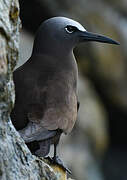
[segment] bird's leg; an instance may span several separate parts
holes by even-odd
[[[48,159],[52,164],[60,166],[61,168],[71,174],[71,172],[67,167],[66,168],[64,164],[58,156],[57,153],[57,148],[59,141],[61,133],[61,130],[60,130],[56,133],[58,134],[54,137],[52,145],[53,143],[54,145],[54,156],[52,158],[48,156],[46,159]]]
[[[53,159],[55,160],[57,156],[57,144],[54,144],[54,155]]]
[[[52,163],[55,164],[56,164],[60,166],[66,171],[70,174],[71,174],[71,171],[66,167],[62,161],[57,155],[57,145],[59,144],[54,143],[54,155],[52,159]]]

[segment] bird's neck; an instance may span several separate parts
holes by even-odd
[[[39,52],[33,52],[32,55],[41,55],[39,56],[44,55],[54,58],[53,59],[55,58],[60,59],[62,58],[63,60],[63,58],[67,60],[68,60],[68,57],[70,60],[70,57],[74,57],[73,50],[71,51],[66,51],[68,52],[64,51],[60,52],[60,51],[56,49],[57,50],[53,50],[53,48],[51,51],[47,51],[47,50]]]
[[[56,41],[56,42],[51,41],[46,43],[43,43],[43,42],[39,44],[35,43],[37,42],[35,41],[33,49],[33,54],[44,54],[54,57],[60,58],[61,56],[64,57],[62,56],[67,57],[69,54],[69,57],[72,53],[73,55],[73,48],[71,47],[68,46],[70,45],[64,45],[62,42],[60,43]]]

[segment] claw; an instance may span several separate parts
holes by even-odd
[[[48,160],[49,160],[51,164],[55,164],[59,166],[64,170],[70,174],[72,174],[71,170],[66,167],[62,161],[58,156],[54,157],[52,157],[52,158],[48,156],[49,157],[44,158]]]

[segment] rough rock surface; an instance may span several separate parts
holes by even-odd
[[[14,95],[14,85],[12,79],[12,72],[16,64],[18,58],[19,38],[20,19],[19,18],[19,9],[18,0],[1,0],[0,3],[0,180],[20,180],[18,179],[25,180],[55,180],[59,179],[50,166],[43,161],[43,159],[39,159],[32,155],[26,146],[24,142],[14,128],[9,117],[10,112],[14,103],[15,96]]]

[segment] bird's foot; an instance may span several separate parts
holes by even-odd
[[[55,164],[60,166],[62,169],[66,171],[70,174],[72,174],[71,170],[66,167],[62,161],[58,156],[54,157],[48,157],[50,156],[46,157],[46,159],[47,159],[52,163],[50,164]]]

